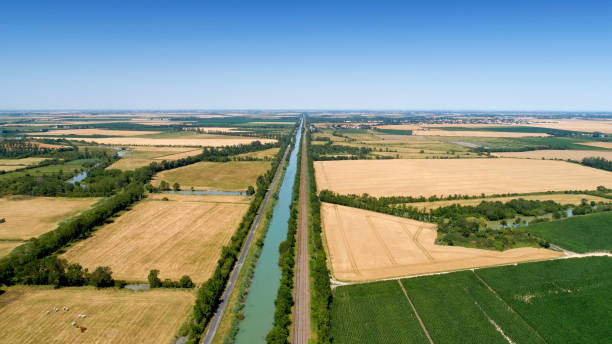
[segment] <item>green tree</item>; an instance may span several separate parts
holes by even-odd
[[[76,263],[68,266],[65,276],[67,285],[72,286],[83,286],[86,282],[86,275],[87,271],[83,269],[81,265]]]
[[[159,270],[155,269],[151,270],[150,270],[148,277],[148,281],[151,289],[152,288],[158,288],[162,286],[162,283],[159,277],[158,278],[159,272]]]
[[[89,284],[95,286],[99,288],[110,287],[114,285],[114,281],[112,277],[112,273],[111,268],[107,266],[101,267],[103,266],[98,266],[89,276]]]
[[[180,190],[180,186],[178,182],[175,182],[173,185],[173,189],[174,191],[178,191]]]
[[[194,286],[194,284],[190,277],[186,275],[182,276],[179,282],[179,286],[182,288],[193,288]]]
[[[246,192],[248,196],[255,194],[255,190],[253,186],[249,185]]]
[[[160,182],[159,189],[163,191],[167,191],[170,190],[169,183],[163,180]]]

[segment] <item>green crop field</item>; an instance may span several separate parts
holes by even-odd
[[[558,221],[536,224],[525,227],[526,230],[539,237],[568,250],[581,253],[605,250],[612,251],[612,212],[603,212],[594,214],[572,217]]]
[[[522,264],[512,266],[480,270],[476,271],[503,299],[549,343],[601,343],[612,337],[612,265],[612,257],[591,257]]]
[[[401,280],[434,343],[600,343],[602,338],[612,338],[612,329],[609,325],[612,320],[612,257],[590,257],[547,261],[406,279]],[[410,343],[423,341],[422,332],[411,308],[396,280],[373,283],[336,287],[332,305],[331,324],[334,341],[338,343]]]
[[[533,330],[514,313],[508,310],[504,303],[495,297],[477,277],[472,271],[401,280],[435,343],[497,343],[504,344],[508,343],[492,322],[499,326],[505,335],[517,343],[542,343]]]
[[[361,284],[336,288],[331,312],[332,334],[335,343],[428,343],[427,339],[418,322],[397,281],[386,281],[366,284]]]

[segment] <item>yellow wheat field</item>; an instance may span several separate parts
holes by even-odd
[[[501,158],[493,159],[416,159],[370,160],[320,161],[315,162],[317,184],[320,190],[328,189],[343,194],[359,194],[366,193],[376,196],[384,196],[403,195],[410,196],[455,195],[468,195],[518,193],[572,190],[591,190],[601,185],[612,188],[612,172],[600,170],[562,161]]]
[[[559,119],[551,120],[535,119],[526,125],[532,126],[574,131],[595,132],[608,133],[612,133],[612,120],[606,119]]]
[[[163,171],[155,175],[152,181],[152,185],[158,186],[162,180],[168,182],[171,186],[175,183],[179,183],[182,189],[188,189],[191,187],[198,190],[244,191],[250,186],[256,187],[257,177],[265,173],[270,168],[270,162],[266,161],[231,161],[227,162],[201,162],[185,166],[170,170]]]
[[[133,209],[123,214],[112,223],[101,228],[89,238],[78,243],[67,251],[63,256],[71,262],[76,262],[91,270],[98,266],[110,266],[114,277],[127,280],[146,281],[150,269],[160,269],[160,277],[178,280],[182,275],[188,275],[196,282],[202,282],[208,279],[214,270],[222,247],[227,243],[236,230],[239,223],[248,208],[241,197],[225,196],[226,202],[219,202],[219,196],[214,196],[212,201],[207,202],[207,196],[186,196],[180,197],[168,197],[169,201],[157,199],[147,199],[135,205]]]
[[[59,223],[77,215],[89,208],[101,198],[79,198],[57,197],[41,197],[11,196],[0,198],[0,219],[3,218],[7,221],[0,224],[0,239],[20,239],[25,240],[55,229]]]
[[[435,225],[417,221],[359,209],[324,203],[321,211],[324,232],[334,277],[340,280],[351,281],[366,281],[386,278],[455,270],[553,258],[560,256],[558,252],[540,248],[520,248],[507,250],[503,252],[454,246],[434,245],[436,234]]]
[[[535,151],[515,152],[504,152],[492,153],[493,155],[501,157],[526,158],[535,159],[560,159],[565,160],[569,159],[579,161],[588,157],[600,157],[608,160],[612,160],[612,151],[584,150],[533,150]]]
[[[116,343],[120,344],[135,343],[170,343],[178,329],[187,317],[195,298],[194,291],[188,290],[158,289],[140,292],[110,288],[98,290],[91,287],[82,287],[53,289],[49,287],[35,287],[13,286],[4,294],[0,296],[0,343]],[[86,328],[84,332],[72,325],[72,321]],[[87,318],[79,318],[77,314],[85,314]],[[53,312],[53,307],[60,308],[58,312]],[[50,315],[46,314],[46,310],[51,310]],[[64,306],[68,307],[68,311],[63,310]]]
[[[580,143],[580,144],[589,146],[605,148],[610,149],[612,149],[612,142],[587,142],[583,143]]]
[[[454,131],[435,129],[429,130],[419,130],[413,131],[413,135],[420,136],[446,136],[469,137],[493,137],[508,138],[531,137],[544,137],[549,135],[545,133],[532,133],[512,132],[508,132],[478,131]]]

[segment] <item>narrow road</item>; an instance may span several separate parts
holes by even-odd
[[[287,147],[282,158],[281,162],[278,167],[272,182],[258,211],[258,213],[249,231],[249,233],[241,251],[237,262],[232,271],[227,285],[222,295],[222,299],[215,314],[211,320],[208,330],[203,338],[202,343],[207,344],[211,344],[215,335],[222,317],[226,308],[229,299],[234,289],[236,281],[243,265],[248,249],[253,241],[254,235],[259,224],[272,193],[275,188],[289,152],[291,147]]]
[[[302,136],[302,154],[300,178],[299,217],[297,235],[297,252],[294,297],[295,304],[293,312],[294,320],[292,326],[291,342],[294,344],[308,344],[310,333],[310,284],[309,263],[308,236],[307,177],[307,155],[305,133]]]

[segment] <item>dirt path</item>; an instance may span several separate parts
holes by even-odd
[[[428,339],[430,343],[430,344],[434,344],[434,343],[426,327],[410,298],[407,293],[407,292],[402,284],[400,280],[397,281],[412,309],[419,322],[421,327]]]
[[[307,221],[308,217],[307,198],[307,153],[305,136],[306,132],[302,137],[302,155],[300,177],[299,218],[297,236],[297,251],[294,298],[295,302],[293,313],[294,319],[292,326],[291,341],[294,344],[308,344],[310,333],[310,283],[309,268],[308,245],[308,225]]]

